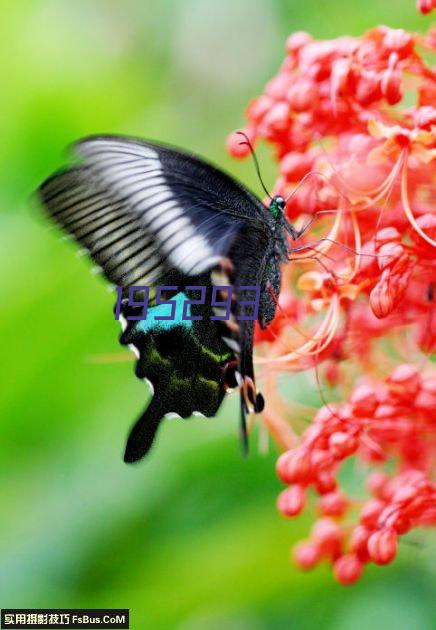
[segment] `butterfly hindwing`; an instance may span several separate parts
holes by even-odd
[[[201,320],[183,320],[180,316],[180,311],[176,310],[175,317],[172,321],[153,321],[154,314],[160,307],[153,307],[146,320],[135,321],[127,319],[138,311],[127,304],[122,307],[124,327],[120,340],[122,344],[134,346],[138,358],[135,368],[136,377],[149,381],[153,389],[153,398],[132,429],[126,446],[125,461],[133,462],[143,457],[152,445],[158,426],[166,414],[176,414],[186,419],[196,411],[208,417],[217,413],[229,384],[229,375],[226,368],[236,359],[220,336],[218,328],[213,324],[209,324],[212,313],[210,306],[206,303],[200,306],[194,305],[188,312],[188,317],[197,317],[201,315]],[[198,299],[197,291],[181,291],[166,298],[175,298],[181,306],[181,300]],[[208,279],[204,278],[197,282],[206,283]]]

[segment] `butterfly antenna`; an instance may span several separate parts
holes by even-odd
[[[254,149],[248,137],[245,133],[241,131],[237,131],[236,133],[244,137],[246,139],[238,144],[245,145],[249,147],[255,166],[256,172],[262,187],[267,196],[272,200],[272,198],[268,190],[265,185],[261,175],[260,170],[259,163]]]

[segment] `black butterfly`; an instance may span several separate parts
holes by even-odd
[[[121,287],[166,285],[181,287],[202,285],[210,292],[214,285],[260,286],[259,323],[263,329],[274,317],[281,278],[280,265],[288,259],[289,249],[286,230],[294,240],[299,234],[284,217],[285,200],[280,196],[272,197],[268,208],[255,195],[222,171],[193,155],[161,144],[120,136],[95,136],[78,141],[73,147],[78,163],[56,173],[42,184],[38,191],[40,199],[51,217],[86,249],[110,282]],[[152,400],[131,431],[126,445],[125,462],[137,461],[149,451],[160,423],[166,414],[174,413],[186,419],[195,411],[210,417],[216,415],[227,389],[238,386],[241,394],[241,424],[243,437],[246,444],[246,412],[261,412],[264,398],[256,391],[253,364],[253,321],[237,321],[235,314],[245,312],[237,296],[233,303],[231,321],[211,321],[212,309],[209,300],[192,310],[204,317],[188,326],[180,322],[168,327],[144,327],[141,322],[126,319],[137,312],[122,293],[121,318],[124,329],[119,342],[131,346],[138,358],[135,369],[136,375],[151,382],[154,391]],[[188,297],[196,297],[195,289]]]

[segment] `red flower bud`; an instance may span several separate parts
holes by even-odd
[[[386,243],[401,242],[401,234],[396,228],[392,227],[387,227],[380,230],[376,232],[375,240],[377,247],[381,247],[381,246]]]
[[[314,540],[320,547],[323,553],[333,557],[339,554],[342,542],[344,536],[344,532],[338,524],[329,518],[319,518],[314,524],[311,531],[312,536]]]
[[[314,567],[320,560],[322,555],[320,547],[316,543],[310,542],[302,542],[295,547],[293,552],[293,556],[294,560],[299,567],[303,569],[308,570]]]
[[[367,486],[370,491],[376,498],[381,499],[387,499],[386,493],[389,480],[388,476],[384,473],[380,472],[373,472],[368,478],[367,482]]]
[[[289,89],[286,95],[287,100],[292,110],[300,112],[316,107],[319,100],[319,93],[314,82],[306,79],[300,79],[293,85]]]
[[[342,432],[336,432],[330,437],[329,442],[329,446],[331,451],[337,458],[342,459],[352,454],[357,450],[358,446],[358,442],[356,438],[348,433]]]
[[[272,106],[274,102],[273,99],[265,95],[261,95],[261,96],[251,101],[251,102],[247,108],[246,113],[248,118],[255,123],[259,123]]]
[[[368,540],[368,552],[374,563],[382,565],[390,563],[395,558],[397,551],[397,534],[395,530],[387,528],[373,533]]]
[[[347,554],[337,559],[333,568],[334,575],[337,581],[344,585],[349,585],[355,583],[361,576],[363,569],[363,564],[354,554]]]
[[[368,561],[369,556],[367,548],[367,543],[368,539],[372,532],[372,531],[362,525],[357,525],[353,530],[350,539],[350,548],[352,552],[353,552],[364,562]]]
[[[303,31],[297,31],[288,37],[286,44],[286,49],[289,54],[294,54],[304,46],[308,43],[312,41],[313,39],[310,34]]]
[[[436,413],[436,396],[423,391],[418,394],[414,402],[416,409],[429,413]]]
[[[399,258],[403,255],[404,251],[404,247],[400,244],[395,242],[387,242],[379,247],[378,253],[379,257],[377,261],[380,269],[382,270],[395,264]]]
[[[398,509],[393,510],[390,505],[381,515],[380,520],[386,528],[393,529],[400,535],[407,533],[410,529],[412,525],[410,519],[406,516]]]
[[[330,406],[325,405],[318,410],[314,418],[314,422],[317,423],[325,423],[329,422],[333,417],[334,419],[334,415]]]
[[[393,105],[397,103],[402,99],[401,80],[401,73],[397,70],[392,69],[388,69],[382,74],[381,85],[381,91],[383,95],[386,99],[389,104]]]
[[[325,516],[343,516],[348,508],[349,503],[341,492],[332,492],[325,494],[321,497],[319,509],[321,514]]]
[[[353,406],[353,413],[362,416],[373,414],[378,404],[377,397],[373,387],[369,385],[361,385],[355,389],[350,399]]]
[[[295,516],[301,512],[305,503],[304,489],[299,485],[293,485],[279,494],[277,505],[278,509],[284,516],[291,517]]]
[[[282,159],[280,167],[281,174],[289,181],[297,181],[300,179],[310,170],[312,159],[309,155],[297,151],[293,151],[286,154]]]
[[[402,53],[402,56],[411,53],[413,49],[413,39],[411,35],[402,29],[392,29],[385,26],[385,35],[383,39],[383,44],[386,49],[400,53]]]
[[[322,495],[329,493],[335,490],[337,486],[337,482],[331,472],[325,471],[320,471],[317,475],[315,482],[315,487],[318,493]]]
[[[233,157],[238,158],[244,158],[250,154],[250,149],[247,144],[244,144],[245,140],[244,137],[235,131],[228,136],[226,142],[226,146],[227,150]],[[252,131],[247,128],[242,131],[249,137],[251,142],[254,142],[253,134],[250,132]]]
[[[360,76],[357,83],[356,94],[356,100],[361,106],[366,106],[380,99],[381,95],[380,80],[376,73],[370,72],[364,76]]]
[[[329,362],[325,369],[324,373],[324,377],[329,385],[333,387],[339,384],[341,380],[341,372],[339,368],[338,363],[334,361]]]
[[[419,490],[417,486],[411,485],[406,485],[399,488],[393,495],[392,500],[396,503],[407,503],[413,500],[417,495]]]
[[[325,450],[319,449],[315,449],[311,452],[310,459],[313,470],[321,471],[326,468],[330,467],[334,462],[334,458],[331,453]]]
[[[403,364],[395,368],[386,381],[393,386],[400,387],[408,395],[414,395],[417,393],[420,386],[421,378],[418,370],[415,366],[408,364]]]
[[[377,525],[379,517],[386,505],[386,502],[376,499],[370,499],[364,506],[361,511],[360,515],[360,519],[361,523],[369,527],[374,527]]]
[[[271,108],[265,115],[262,123],[265,133],[270,134],[275,131],[280,131],[285,129],[288,123],[289,115],[289,106],[285,101],[280,101]]]
[[[303,483],[309,481],[311,470],[309,455],[302,449],[296,449],[298,450],[289,451],[281,455],[278,460],[276,466],[277,475],[283,482],[288,484],[295,483]]]
[[[424,14],[431,12],[432,10],[436,8],[436,0],[417,0],[417,7],[420,12]]]
[[[265,92],[267,96],[275,101],[285,99],[287,91],[292,83],[293,81],[293,77],[290,77],[287,73],[282,72],[269,81],[266,87]]]

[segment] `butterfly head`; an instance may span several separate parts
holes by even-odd
[[[274,219],[278,219],[282,216],[284,216],[284,212],[286,204],[285,199],[281,196],[277,195],[277,196],[272,197],[268,208],[270,213]]]
[[[293,240],[297,240],[295,239],[298,238],[298,232],[287,218],[285,213],[286,203],[287,203],[286,199],[279,195],[275,195],[277,196],[272,197],[268,208],[271,215],[275,221],[276,225],[280,225],[282,229],[290,235]],[[289,254],[289,249],[287,245],[287,241],[285,240],[284,250]]]

